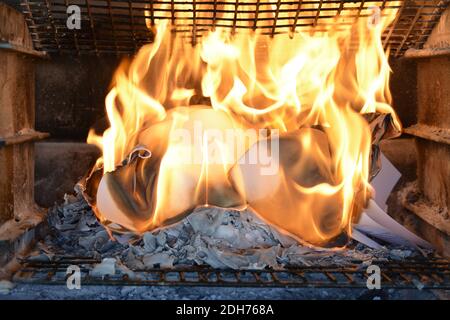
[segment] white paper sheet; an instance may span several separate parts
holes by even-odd
[[[385,212],[387,209],[386,202],[392,190],[402,175],[387,158],[381,153],[381,169],[380,171],[371,182],[372,187],[375,189],[375,201],[381,209],[382,208]]]

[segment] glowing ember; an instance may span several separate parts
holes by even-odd
[[[388,86],[390,69],[381,41],[382,32],[395,19],[396,9],[385,9],[382,16],[354,19],[355,12],[349,11],[308,33],[282,34],[271,38],[256,31],[230,33],[230,29],[215,28],[194,47],[181,37],[171,32],[167,20],[159,20],[151,27],[155,34],[155,43],[144,46],[131,62],[124,62],[115,74],[113,86],[106,99],[106,108],[110,126],[100,137],[90,132],[88,142],[98,145],[104,152],[96,167],[103,165],[104,176],[99,183],[95,211],[99,219],[139,233],[174,223],[195,207],[205,205],[243,208],[248,204],[260,217],[300,240],[321,245],[348,229],[370,194],[369,175],[369,161],[371,142],[370,128],[360,113],[374,112],[391,113],[398,129],[400,124],[391,107],[391,98]],[[128,165],[120,166],[125,159]],[[133,152],[137,146],[142,150]]]

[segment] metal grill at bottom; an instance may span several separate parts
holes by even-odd
[[[144,285],[173,286],[264,287],[289,287],[326,288],[367,288],[367,280],[370,275],[367,271],[367,266],[359,265],[355,261],[355,266],[310,266],[291,268],[284,270],[222,270],[199,266],[171,269],[159,269],[135,270],[130,274],[109,275],[101,277],[92,276],[90,272],[95,264],[100,263],[99,260],[87,258],[69,257],[55,257],[52,261],[44,262],[25,260],[22,269],[14,275],[14,281],[24,283],[49,284],[65,284],[68,276],[67,269],[71,264],[80,267],[81,281],[84,285],[127,285],[140,286]],[[380,267],[380,278],[383,288],[410,289],[450,289],[450,262],[443,259],[434,258],[421,260],[407,260],[396,262],[373,261],[373,265]]]

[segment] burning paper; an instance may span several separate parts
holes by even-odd
[[[377,142],[391,132],[398,133],[401,126],[392,108],[388,85],[390,68],[381,41],[381,33],[395,18],[396,10],[391,9],[375,23],[366,18],[353,19],[343,15],[334,19],[321,31],[268,37],[257,31],[233,33],[218,27],[194,47],[170,32],[168,22],[159,20],[152,28],[155,33],[155,43],[144,46],[131,62],[126,62],[117,70],[111,90],[106,99],[106,108],[110,126],[100,137],[91,131],[88,141],[99,146],[104,152],[83,187],[86,198],[93,207],[99,220],[115,231],[129,230],[139,234],[165,227],[179,221],[200,206],[242,209],[250,205],[262,219],[298,240],[323,245],[350,230],[352,221],[359,216],[371,193],[370,180],[376,173],[378,162]],[[339,22],[352,22],[336,28]],[[202,101],[204,105],[195,105],[194,101]]]

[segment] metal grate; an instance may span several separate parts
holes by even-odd
[[[90,276],[89,272],[98,261],[94,259],[66,257],[56,257],[50,262],[39,262],[25,261],[21,270],[15,274],[14,281],[27,283],[50,284],[65,284],[67,277],[66,270],[69,265],[78,265],[81,270],[81,283],[85,285],[158,285],[211,286],[283,287],[338,288],[366,288],[367,277],[366,268],[361,268],[355,265],[345,267],[329,266],[299,267],[282,271],[264,270],[220,270],[199,266],[180,269],[162,270],[164,269],[136,270],[133,279],[126,275],[107,276],[102,279]],[[372,262],[380,267],[382,288],[409,289],[413,288],[424,289],[450,289],[450,261],[438,258],[429,260],[407,260],[400,262]]]
[[[169,19],[175,32],[181,32],[194,44],[208,31],[217,27],[231,28],[233,34],[241,29],[260,29],[263,33],[272,35],[289,32],[293,34],[299,31],[320,31],[330,26],[330,21],[335,17],[342,18],[333,22],[335,28],[353,23],[357,17],[366,17],[373,13],[373,6],[378,5],[381,16],[388,14],[390,10],[399,10],[399,15],[383,35],[383,44],[391,48],[391,55],[400,56],[409,48],[420,49],[443,12],[449,4],[450,0],[366,0],[360,1],[344,0],[167,0],[22,0],[23,11],[26,15],[36,49],[51,53],[88,54],[131,54],[141,46],[152,41],[153,35],[149,28],[159,19]],[[81,29],[69,30],[66,25],[68,15],[66,11],[69,5],[78,5],[81,10]]]

